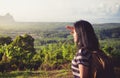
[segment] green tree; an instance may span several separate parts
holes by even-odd
[[[12,42],[12,38],[8,36],[6,37],[0,37],[0,45],[2,45],[7,44],[7,45],[11,43]]]

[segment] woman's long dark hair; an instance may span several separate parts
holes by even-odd
[[[76,21],[78,22],[74,23],[75,30],[77,34],[78,38],[77,36],[78,40],[77,38],[77,45],[78,49],[84,48],[89,50],[94,51],[99,49],[99,43],[93,28],[91,24],[88,22],[84,20],[79,20],[81,21]]]

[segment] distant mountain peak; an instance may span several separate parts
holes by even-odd
[[[11,17],[13,16],[9,13],[8,13],[4,16]]]
[[[0,17],[0,23],[4,23],[2,24],[7,23],[11,23],[15,22],[14,18],[13,17],[10,13],[5,14],[7,15],[1,16]]]

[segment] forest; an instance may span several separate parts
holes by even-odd
[[[54,77],[59,78],[72,78],[72,76],[70,75],[71,77],[66,77],[66,75],[71,74],[70,72],[71,61],[74,56],[74,55],[76,52],[75,43],[74,45],[73,39],[69,32],[65,28],[66,25],[72,25],[72,23],[66,23],[68,22],[62,23],[58,22],[54,23],[48,23],[42,22],[44,23],[17,23],[9,25],[0,25],[1,30],[0,33],[0,73],[1,71],[0,77],[7,77],[6,73],[16,71],[16,72],[21,71],[28,71],[30,72],[27,72],[27,77],[30,77],[28,76],[31,72],[30,71],[49,71],[46,73],[44,72],[39,72],[39,77],[44,78],[45,78],[51,75],[48,73],[50,71],[60,70],[60,73],[63,73],[56,76]],[[115,68],[114,69],[116,73],[117,78],[119,78],[120,76],[120,30],[120,24],[118,23],[107,23],[105,24],[93,24],[95,31],[96,34],[99,40],[101,46],[99,47],[110,57],[111,57],[114,63]],[[8,75],[11,77],[17,77],[10,74]],[[43,77],[41,76],[46,75]]]

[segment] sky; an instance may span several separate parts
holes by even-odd
[[[94,23],[111,22],[120,22],[120,0],[0,0],[0,15],[2,16],[6,14],[7,13],[11,13],[9,14],[13,15],[14,19],[19,22],[19,21],[22,22],[22,21],[27,22],[72,22],[77,21],[83,19],[83,20],[87,20]]]

